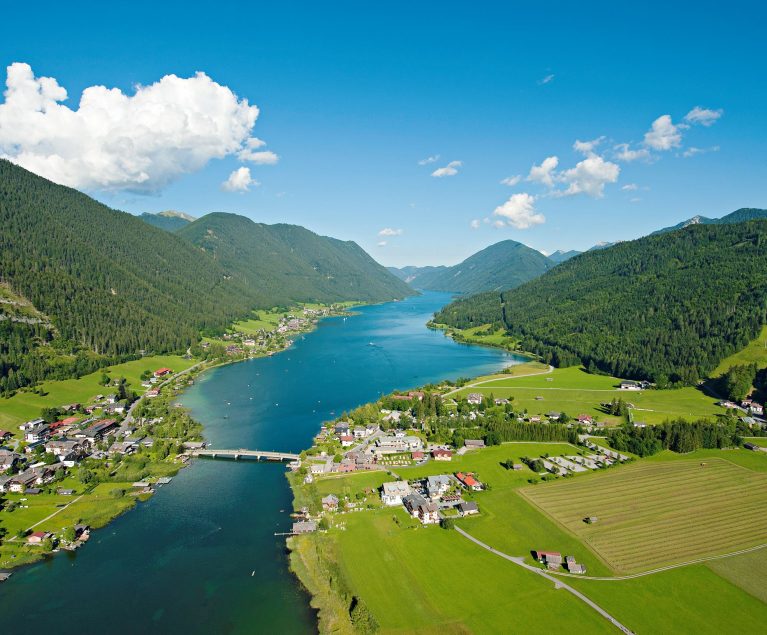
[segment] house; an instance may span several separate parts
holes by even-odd
[[[50,426],[47,424],[40,424],[25,431],[24,440],[28,443],[38,443],[43,441],[50,436]]]
[[[563,560],[561,553],[557,552],[541,551],[535,551],[534,554],[535,558],[540,562],[544,562],[547,564],[551,564],[562,565]]]
[[[542,419],[540,415],[532,415],[530,416],[529,417],[529,422],[532,423],[540,423]]]
[[[66,457],[75,456],[79,456],[83,454],[84,450],[82,442],[77,440],[63,438],[65,439],[60,439],[48,441],[45,445],[46,452],[52,454],[62,460]]]
[[[9,483],[13,477],[11,476],[0,476],[0,493],[4,493],[9,491]]]
[[[482,483],[475,479],[473,473],[465,473],[459,472],[455,474],[455,475],[458,480],[466,489],[470,489],[474,491],[481,491],[483,488]]]
[[[472,501],[467,501],[459,504],[458,509],[461,516],[467,516],[477,514],[479,513],[479,509],[477,503]]]
[[[312,463],[309,468],[310,474],[314,475],[323,474],[326,472],[326,463]]]
[[[10,450],[4,449],[0,449],[0,474],[12,470],[21,460],[21,455]]]
[[[164,367],[157,370],[153,373],[155,377],[162,377],[172,373],[173,371],[169,368]]]
[[[410,391],[407,396],[411,399],[417,399],[421,402],[424,398],[425,394],[423,391]]]
[[[452,452],[449,450],[438,448],[432,451],[432,455],[435,460],[442,461],[452,461]]]
[[[387,482],[382,485],[382,491],[381,495],[382,503],[387,506],[394,506],[402,504],[404,496],[411,494],[412,490],[409,484],[405,481],[398,481],[394,482]]]
[[[353,435],[355,439],[362,439],[366,437],[368,433],[366,428],[361,426],[356,426],[353,430]]]
[[[147,398],[153,398],[158,397],[160,393],[159,389],[150,389],[145,392],[144,396]]]
[[[342,447],[349,447],[353,445],[354,441],[354,436],[346,434],[347,435],[342,435],[339,437],[341,444]]]
[[[317,529],[317,523],[314,521],[299,521],[292,524],[292,534],[302,534],[315,532]]]
[[[322,506],[325,511],[336,511],[338,508],[339,501],[338,497],[332,494],[330,494],[322,498]]]
[[[634,381],[625,380],[620,383],[619,390],[625,390],[638,391],[642,389],[642,386],[638,382]]]
[[[478,405],[482,403],[483,399],[483,395],[479,393],[469,393],[467,396],[467,401],[469,404]]]
[[[31,469],[28,469],[14,476],[8,481],[6,486],[9,492],[22,493],[29,488],[31,488],[38,482],[38,474]]]
[[[593,418],[589,415],[585,414],[582,414],[577,417],[577,421],[582,424],[590,424],[593,422]]]
[[[334,433],[339,436],[344,435],[348,435],[349,431],[349,423],[342,422],[335,425],[334,429]]]
[[[428,496],[433,499],[438,497],[447,492],[451,488],[452,481],[449,475],[436,475],[427,477],[426,484],[426,488]]]
[[[429,502],[420,495],[415,493],[411,493],[403,498],[402,502],[408,512],[412,517],[417,518],[424,524],[433,524],[439,522],[439,513],[437,505],[433,502]]]
[[[388,454],[409,452],[423,450],[423,443],[420,438],[413,436],[402,436],[400,437],[396,436],[383,436],[376,439],[375,446],[375,452],[378,454]]]
[[[130,454],[134,452],[136,448],[137,443],[130,441],[115,441],[108,450],[108,454],[115,454],[126,455]]]
[[[74,489],[60,489],[62,488],[56,490],[58,495],[67,496],[72,496],[76,493]]]
[[[561,416],[561,412],[553,411],[551,412],[546,413],[546,417],[551,420],[558,420]]]
[[[352,472],[356,471],[357,467],[356,465],[356,461],[348,458],[344,458],[338,465],[338,472],[345,473]]]
[[[749,412],[753,415],[762,416],[764,413],[764,409],[762,405],[755,402],[751,402],[753,403],[749,407]]]
[[[27,536],[27,540],[28,544],[42,544],[46,540],[52,538],[52,534],[48,532],[41,531],[37,531]]]
[[[4,430],[0,430],[0,442],[3,442],[9,439],[13,436],[10,432]]]
[[[92,424],[83,430],[77,431],[74,436],[79,439],[84,439],[92,443],[97,442],[107,434],[118,427],[117,422],[113,419],[103,419]]]
[[[43,419],[40,418],[28,421],[19,426],[20,431],[25,431],[33,428],[37,426],[45,424],[47,422]]]
[[[484,448],[485,444],[484,440],[479,440],[465,439],[464,442],[464,446],[469,449]]]
[[[425,455],[423,451],[412,451],[411,456],[413,461],[422,461],[425,457]]]
[[[506,405],[510,403],[511,402],[507,399],[503,398],[498,398],[494,399],[495,406]]]
[[[568,565],[568,571],[573,574],[586,574],[586,569],[585,565],[577,563],[572,563],[574,564]]]

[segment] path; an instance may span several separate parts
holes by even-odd
[[[549,374],[554,371],[554,366],[549,365],[548,369],[544,371],[526,373],[515,375],[511,374],[468,384],[454,389],[444,394],[443,398],[451,395],[464,389],[478,387],[490,383],[498,381],[504,381],[510,379],[540,375]]]
[[[43,523],[47,521],[66,509],[70,506],[76,503],[86,495],[84,494],[81,495],[64,506],[58,509],[54,512],[48,516],[37,522],[28,528],[27,529],[27,533],[33,529]],[[15,535],[14,537],[10,538],[9,542],[17,540]]]
[[[474,537],[459,527],[454,527],[457,532],[481,547],[519,566],[537,574],[553,582],[557,589],[562,588],[569,592],[595,610],[620,630],[628,635],[634,633],[630,629],[621,623],[604,609],[579,591],[571,586],[551,575],[547,572],[524,562],[523,558],[510,556],[493,548]]]

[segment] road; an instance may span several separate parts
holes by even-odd
[[[204,360],[203,360],[186,369],[167,378],[155,386],[155,389],[160,389],[172,381],[183,375],[188,373],[204,363]],[[140,395],[130,406],[123,421],[123,424],[128,424],[133,422],[132,412],[145,397],[145,395]]]
[[[477,387],[498,381],[504,381],[510,379],[517,378],[540,375],[549,374],[553,372],[554,368],[553,366],[549,365],[548,369],[544,371],[527,373],[515,375],[510,374],[505,376],[497,377],[490,379],[472,383],[456,388],[444,394],[443,399],[464,389]]]
[[[523,558],[510,556],[493,548],[474,537],[459,527],[454,527],[457,532],[481,547],[519,566],[545,578],[554,583],[556,589],[564,589],[591,607],[621,631],[629,635],[633,634],[633,631],[621,623],[604,609],[578,590],[553,576],[541,569],[525,563]]]

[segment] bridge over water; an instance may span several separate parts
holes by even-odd
[[[190,452],[191,456],[201,457],[238,459],[245,458],[258,460],[275,461],[289,461],[300,460],[300,455],[291,453],[243,449],[222,449],[200,448]]]

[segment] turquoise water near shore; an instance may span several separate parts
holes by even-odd
[[[290,529],[291,494],[282,465],[245,461],[199,460],[160,489],[152,499],[94,533],[90,542],[76,554],[65,554],[15,572],[9,581],[0,585],[0,613],[4,632],[54,631],[59,634],[121,633],[304,633],[316,631],[315,617],[307,597],[288,570],[284,539],[273,534]],[[205,427],[205,437],[213,447],[297,451],[308,447],[322,422],[392,390],[410,388],[434,381],[492,372],[523,359],[497,349],[458,344],[424,325],[434,312],[450,300],[450,295],[431,292],[408,300],[359,308],[356,316],[324,320],[314,332],[298,339],[290,350],[274,356],[217,368],[203,375],[180,400]]]

